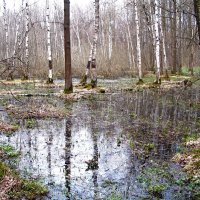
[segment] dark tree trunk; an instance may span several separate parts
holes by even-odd
[[[200,44],[200,0],[194,0],[194,8],[197,24],[198,29],[199,41],[199,46]]]
[[[176,74],[177,70],[177,36],[176,38],[177,30],[177,1],[175,0],[173,2],[173,13],[174,11],[172,22],[172,35],[173,41],[173,45],[172,49],[173,47],[172,54],[173,52],[172,58],[173,59],[172,66],[172,73],[175,74]]]
[[[68,0],[64,0],[64,41],[65,59],[65,87],[64,91],[65,93],[69,93],[73,92],[72,80],[71,69],[71,52],[70,35],[70,1]]]

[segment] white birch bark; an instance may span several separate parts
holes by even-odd
[[[46,18],[47,34],[47,41],[48,57],[49,72],[48,79],[48,83],[53,83],[53,72],[52,69],[53,71],[52,67],[53,69],[52,60],[52,56],[51,41],[50,25],[50,15],[49,0],[46,0]]]
[[[4,25],[5,37],[6,35],[5,40],[5,42],[6,46],[5,44],[6,51],[5,56],[6,60],[9,56],[9,52],[8,41],[8,28],[7,15],[6,0],[3,0],[3,13]]]
[[[17,20],[16,25],[16,29],[15,40],[13,54],[14,58],[16,56],[17,52],[19,49],[21,44],[20,37],[20,32],[19,34],[20,27],[20,23],[22,19],[21,20],[22,16],[23,8],[24,4],[24,0],[22,0],[21,8],[19,12],[18,19],[15,20]]]
[[[19,37],[18,38],[19,33],[20,19],[17,21],[16,28],[15,41],[14,46],[13,55],[15,58],[17,51],[17,47],[19,43],[18,41]]]
[[[159,7],[158,9],[159,4],[159,0],[155,0],[155,13],[154,17],[155,27],[155,47],[156,63],[156,83],[160,83],[160,39],[159,26],[160,22]]]
[[[91,74],[91,81],[94,83],[95,87],[97,83],[97,79],[96,64],[96,57],[97,49],[97,45],[99,30],[99,9],[100,5],[99,4],[99,0],[95,0],[95,26],[94,24],[95,28],[95,31],[93,41],[92,57]]]
[[[26,7],[25,12],[26,10],[25,24],[26,28],[25,39],[25,54],[26,68],[24,76],[25,79],[28,79],[29,63],[29,5],[28,0],[26,0]]]
[[[139,75],[139,80],[142,80],[142,70],[141,55],[141,49],[140,34],[139,19],[138,15],[137,0],[134,0],[135,16],[136,29],[137,43],[137,64]]]
[[[95,8],[95,17],[94,30],[94,34],[93,41],[92,43],[89,57],[86,71],[85,75],[81,81],[81,84],[85,85],[87,81],[89,74],[91,75],[91,83],[93,87],[96,87],[97,83],[97,78],[96,65],[96,61],[97,45],[99,30],[99,0],[95,0],[94,4]]]

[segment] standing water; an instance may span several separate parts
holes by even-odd
[[[37,120],[37,126],[31,130],[24,127],[11,136],[0,135],[0,143],[7,143],[12,145],[21,152],[21,156],[18,167],[23,175],[26,177],[38,178],[42,179],[49,189],[49,194],[45,199],[63,200],[72,199],[82,199],[86,200],[99,199],[153,199],[160,198],[168,200],[178,199],[182,200],[191,198],[190,192],[183,188],[179,187],[176,183],[184,175],[176,165],[171,162],[171,159],[175,153],[181,150],[181,139],[185,135],[198,134],[200,130],[200,112],[199,107],[194,105],[198,105],[199,101],[199,88],[185,91],[177,91],[173,90],[166,92],[146,90],[137,93],[123,92],[114,94],[96,95],[92,96],[87,100],[83,100],[72,103],[65,102],[65,107],[71,110],[71,115],[65,119],[61,120],[52,119],[42,120]],[[161,190],[156,192],[155,187]]]

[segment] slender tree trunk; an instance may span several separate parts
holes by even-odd
[[[172,59],[173,59],[172,66],[173,64],[172,69],[172,73],[175,74],[176,74],[177,70],[177,34],[176,36],[177,32],[177,1],[175,0],[173,0],[173,12],[172,27],[172,37],[173,35],[172,39],[173,41],[172,54],[173,52]]]
[[[200,0],[194,0],[194,8],[197,24],[198,29],[199,41],[199,46],[200,44]]]
[[[160,26],[160,31],[162,40],[163,50],[163,60],[164,78],[167,80],[169,80],[168,69],[167,55],[166,46],[166,19],[165,15],[166,3],[164,0],[162,3],[163,10],[159,13],[162,13],[162,19],[161,23],[162,23]]]
[[[113,44],[113,29],[112,25],[113,27],[113,22],[111,13],[109,13],[109,37],[108,35],[109,41],[108,40],[109,45],[108,52],[109,64],[111,68],[111,60],[112,56]]]
[[[127,42],[127,49],[128,53],[127,51],[128,55],[129,63],[129,68],[131,69],[133,64],[132,59],[131,50],[129,41],[129,37],[128,33],[125,33],[126,38]]]
[[[156,60],[156,82],[154,83],[159,84],[161,83],[160,72],[160,39],[159,26],[160,22],[159,7],[158,9],[159,4],[159,0],[155,0],[155,17],[154,15],[155,23],[155,44],[156,48],[155,46]]]
[[[182,34],[183,36],[182,31],[182,12],[179,12],[179,21],[178,25],[179,23],[178,29],[179,37],[180,37],[179,41],[178,56],[178,63],[177,70],[178,68],[178,73],[180,76],[182,69],[182,42],[183,44],[182,38]],[[179,1],[180,6],[181,4],[180,0]]]
[[[71,67],[71,50],[70,33],[70,1],[68,0],[64,0],[64,40],[65,58],[65,87],[64,91],[65,93],[69,93],[73,92],[72,80]]]
[[[189,43],[190,47],[190,51],[189,62],[189,71],[191,72],[191,76],[195,75],[194,74],[193,68],[194,64],[194,48],[193,39],[194,35],[193,37],[194,33],[192,32],[194,32],[192,26],[192,16],[190,15],[188,19],[188,27],[190,35],[190,45]]]
[[[137,44],[137,65],[139,76],[139,82],[137,83],[141,83],[143,82],[142,79],[142,69],[141,54],[141,49],[140,34],[139,19],[138,15],[137,0],[134,0],[135,17],[136,28]]]
[[[53,67],[52,56],[51,41],[50,25],[50,15],[49,0],[46,0],[46,18],[47,34],[47,40],[48,56],[48,60],[49,72],[48,79],[47,83],[52,84],[53,82]]]
[[[9,53],[8,40],[8,28],[7,15],[6,0],[3,0],[3,12],[4,24],[5,38],[5,49],[6,47],[5,58],[7,59],[9,57]]]
[[[146,20],[148,27],[149,34],[150,36],[150,41],[151,39],[150,43],[151,47],[150,45],[150,68],[153,72],[154,71],[155,65],[156,64],[155,59],[155,53],[154,55],[155,49],[155,30],[154,21],[155,21],[154,17],[154,13],[153,9],[151,5],[151,0],[148,0],[148,2],[150,9],[149,13],[148,14],[148,9],[144,3],[143,6],[143,7],[145,15]]]
[[[26,0],[26,5],[25,12],[26,10],[25,23],[25,31],[26,29],[25,36],[25,67],[23,71],[23,75],[22,79],[27,80],[29,77],[29,19],[30,21],[29,16],[29,7],[28,0]]]
[[[99,31],[99,0],[95,0],[95,25],[94,23],[95,30],[94,34],[93,41],[91,48],[88,62],[85,76],[83,78],[81,81],[81,84],[84,85],[87,83],[87,79],[90,73],[91,77],[91,83],[92,87],[96,87],[97,85],[97,78],[96,65],[96,61],[97,43]]]
[[[131,70],[133,66],[136,68],[134,53],[133,41],[132,40],[130,28],[129,19],[129,15],[128,8],[125,10],[127,10],[126,15],[127,31],[126,35],[128,48],[129,62],[129,66]]]

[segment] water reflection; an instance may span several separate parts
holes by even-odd
[[[124,93],[98,96],[95,100],[77,102],[71,105],[72,116],[63,120],[37,120],[37,127],[30,129],[23,128],[10,137],[0,135],[0,141],[10,143],[23,153],[20,161],[19,166],[24,176],[30,176],[44,179],[49,188],[50,192],[46,199],[57,199],[61,200],[76,199],[102,199],[108,197],[113,191],[122,195],[124,199],[139,199],[147,194],[144,187],[138,181],[138,177],[143,169],[151,164],[152,162],[168,160],[177,150],[180,139],[179,134],[199,132],[200,128],[196,122],[200,117],[199,107],[191,106],[188,102],[199,102],[199,88],[196,91],[184,93],[184,98],[187,98],[187,102],[183,102],[183,97],[175,91],[171,93],[158,93],[150,91],[145,91],[137,93]],[[147,155],[143,154],[145,144],[154,144],[155,148]]]
[[[71,187],[71,136],[72,138],[71,132],[72,124],[71,119],[69,119],[66,121],[66,125],[65,142],[65,152],[66,150],[65,157],[65,173],[66,185],[65,183],[66,189],[66,198],[69,199],[70,199]]]

